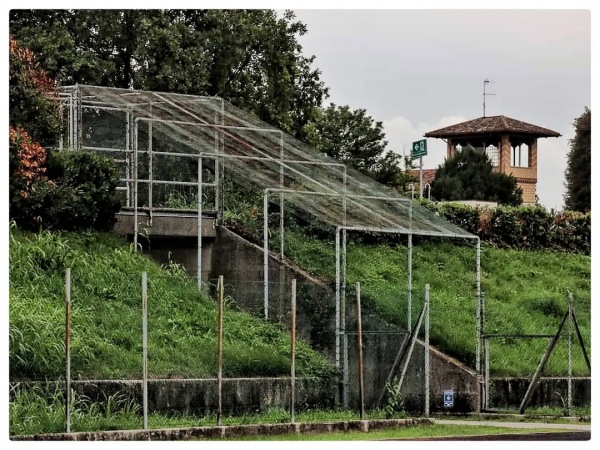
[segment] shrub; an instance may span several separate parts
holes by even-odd
[[[514,209],[514,215],[520,221],[520,225],[521,232],[519,238],[519,246],[528,249],[537,249],[548,248],[550,244],[550,234],[549,232],[552,221],[552,216],[544,208],[537,206],[523,206]]]
[[[113,162],[106,158],[96,154],[79,152],[50,153],[47,171],[48,181],[41,180],[31,185],[29,198],[22,200],[13,215],[17,223],[25,229],[36,229],[41,226],[47,229],[71,231],[91,229],[101,231],[109,231],[116,221],[115,215],[121,206],[116,193],[118,178]]]
[[[571,211],[563,211],[555,214],[552,222],[549,228],[550,241],[555,248],[567,249],[567,250],[586,254],[590,254],[591,238],[591,213],[582,213]]]
[[[458,203],[449,203],[422,201],[422,205],[431,211],[438,214],[447,220],[471,233],[476,234],[483,240],[498,247],[509,247],[519,249],[548,249],[563,250],[577,253],[590,254],[591,230],[591,213],[581,213],[572,211],[556,212],[547,210],[539,206],[498,206],[494,208],[484,207],[473,207]]]

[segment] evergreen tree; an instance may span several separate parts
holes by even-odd
[[[444,201],[467,200],[474,200],[489,201],[516,206],[522,203],[522,190],[518,186],[515,177],[494,171],[492,164],[486,154],[467,146],[437,168],[434,181],[431,186],[431,194],[434,199]]]
[[[591,210],[591,111],[586,107],[582,115],[574,120],[573,125],[575,129],[575,136],[570,142],[570,150],[567,156],[567,168],[565,172],[565,182],[566,192],[564,197],[566,209],[583,212]]]

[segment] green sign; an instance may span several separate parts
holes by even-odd
[[[413,142],[412,145],[412,150],[411,155],[413,159],[427,155],[427,143],[426,138],[422,140]]]

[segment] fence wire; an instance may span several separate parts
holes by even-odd
[[[63,149],[105,152],[112,155],[118,163],[122,174],[120,189],[125,193],[126,207],[148,208],[165,203],[173,193],[165,187],[161,191],[155,188],[160,185],[190,186],[198,181],[198,165],[212,165],[215,179],[222,192],[224,179],[232,179],[241,184],[248,183],[262,190],[274,188],[321,194],[306,200],[306,195],[289,193],[286,200],[309,215],[335,226],[386,227],[417,234],[474,238],[474,236],[405,198],[361,173],[319,153],[305,144],[218,98],[79,85],[61,88],[63,107],[69,118],[69,132],[62,139]]]
[[[203,290],[190,296],[192,282],[178,266],[169,266],[166,271],[149,273],[145,290],[140,273],[118,273],[112,271],[89,273],[83,268],[73,268],[70,281],[71,315],[54,323],[56,342],[49,342],[48,356],[64,360],[64,332],[67,322],[70,335],[69,348],[70,386],[73,392],[70,408],[78,408],[82,399],[95,404],[103,411],[125,407],[139,415],[147,427],[145,411],[150,415],[187,415],[197,418],[259,413],[277,410],[291,412],[291,282],[271,283],[272,324],[265,322],[262,313],[263,283],[224,280],[224,297],[222,377],[222,409],[218,409],[218,287],[212,279]],[[343,360],[339,368],[335,367],[336,343],[334,292],[329,286],[304,282],[297,284],[296,306],[297,340],[295,356],[294,410],[345,408],[358,411],[356,303],[353,287],[348,286],[346,292],[345,328],[342,332]],[[375,318],[367,305],[363,317],[363,334],[365,402],[369,410],[375,409],[394,355],[402,344],[405,334]],[[27,390],[36,389],[52,400],[65,402],[65,374],[59,369],[41,374],[37,380],[19,378],[19,367],[11,367],[11,396],[13,400]],[[147,316],[143,319],[143,292],[147,292]],[[99,291],[92,279],[105,279],[104,288]],[[144,377],[144,346],[147,354],[147,377]],[[62,307],[65,300],[57,298],[52,300]],[[144,322],[148,340],[144,343]]]

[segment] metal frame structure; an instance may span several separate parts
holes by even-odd
[[[573,298],[572,293],[568,292],[568,306],[555,334],[519,334],[497,333],[485,333],[485,296],[482,291],[480,298],[480,304],[478,308],[481,312],[479,331],[479,338],[482,342],[484,366],[483,372],[484,382],[482,410],[490,410],[490,347],[491,341],[495,339],[548,339],[548,346],[538,365],[537,369],[519,406],[519,413],[523,414],[540,379],[544,368],[550,356],[558,343],[564,324],[568,323],[567,340],[568,355],[567,394],[567,408],[570,412],[572,405],[572,351],[573,329],[574,328],[588,369],[591,374],[591,366],[573,308]]]
[[[217,223],[222,223],[223,213],[224,173],[226,168],[236,177],[243,178],[264,188],[264,279],[265,319],[268,319],[268,196],[273,193],[279,193],[280,262],[284,257],[284,197],[292,195],[290,202],[312,215],[335,227],[336,257],[336,367],[340,367],[340,349],[341,321],[345,314],[346,252],[347,232],[352,231],[404,234],[408,235],[408,330],[412,326],[412,236],[431,236],[477,240],[476,262],[477,332],[477,370],[480,374],[480,331],[479,327],[480,285],[480,239],[447,222],[408,199],[390,191],[358,172],[308,149],[301,143],[228,104],[221,98],[150,92],[76,85],[62,88],[61,96],[69,111],[68,149],[124,153],[125,173],[123,180],[127,206],[133,207],[134,221],[133,237],[136,250],[138,246],[138,212],[144,209],[152,220],[152,184],[196,186],[198,190],[197,216],[198,220],[198,287],[202,288],[202,247],[203,187],[214,186]],[[83,112],[87,109],[125,115],[125,148],[115,148],[83,145]],[[153,157],[164,155],[198,159],[197,182],[154,179]],[[154,150],[152,142],[157,132],[168,136],[178,145],[185,136],[205,140],[196,146],[186,142],[181,144],[192,152],[163,152]],[[214,159],[214,182],[203,181],[203,158]],[[139,208],[139,184],[149,184],[149,199],[147,208]],[[139,155],[147,155],[149,162],[148,179],[139,179]],[[140,123],[148,123],[148,150],[140,149]],[[211,144],[198,132],[191,132],[186,127],[213,132]],[[253,141],[262,135],[271,149]],[[342,204],[338,211],[330,201],[341,197]],[[199,105],[218,105],[207,110],[198,112]],[[316,166],[315,171],[299,170],[303,165]],[[403,206],[398,210],[385,206],[386,202]],[[230,149],[242,154],[226,153],[226,138]],[[273,150],[274,146],[280,148],[277,155]],[[261,164],[258,168],[250,162]]]

